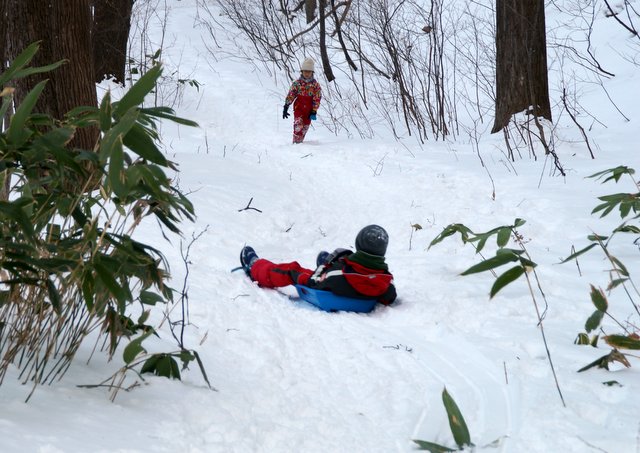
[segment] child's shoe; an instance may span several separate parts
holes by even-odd
[[[240,256],[240,261],[241,265],[247,276],[251,277],[250,271],[253,264],[258,260],[258,256],[253,248],[249,246],[245,246],[241,251]]]

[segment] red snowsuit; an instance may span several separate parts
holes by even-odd
[[[258,259],[251,267],[251,278],[263,287],[270,288],[299,284],[316,289],[332,291],[335,295],[365,299],[374,299],[383,304],[388,305],[396,299],[396,293],[392,274],[382,269],[372,269],[349,259],[352,255],[341,257],[332,262],[320,266],[314,271],[301,267],[298,262],[276,264],[265,259]]]
[[[285,100],[285,104],[289,105],[293,104],[294,120],[293,143],[302,143],[308,130],[309,126],[311,122],[310,115],[317,113],[322,96],[320,84],[313,78],[309,80],[302,77],[293,82],[287,95]]]

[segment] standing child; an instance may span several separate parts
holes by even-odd
[[[293,82],[286,97],[283,112],[283,120],[289,117],[288,109],[291,104],[294,103],[293,143],[296,144],[303,142],[312,120],[316,120],[316,116],[321,100],[321,87],[314,77],[314,61],[310,58],[306,58],[301,66],[301,74],[300,78]]]

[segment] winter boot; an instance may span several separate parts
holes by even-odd
[[[258,260],[258,256],[253,248],[249,246],[245,246],[241,251],[240,256],[240,262],[245,273],[250,277],[250,271],[253,264]]]
[[[322,265],[326,264],[330,255],[330,253],[326,251],[321,251],[317,256],[316,263],[316,267],[320,267]]]

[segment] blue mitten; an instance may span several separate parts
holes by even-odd
[[[311,112],[310,117],[309,115],[310,120],[316,120],[317,118],[316,114],[315,112]]]

